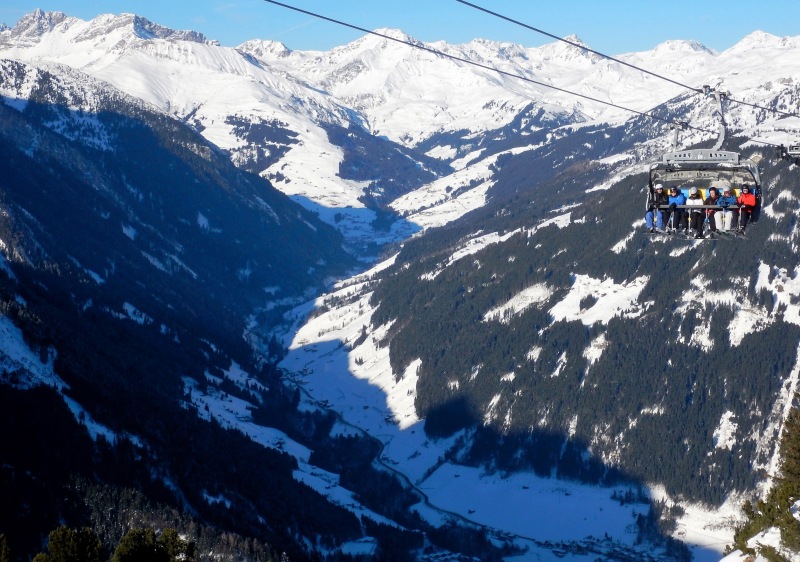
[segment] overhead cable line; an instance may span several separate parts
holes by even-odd
[[[465,5],[528,29],[557,40],[612,61],[679,86],[697,93],[705,93],[705,88],[697,88],[677,81],[657,73],[642,68],[614,57],[599,52],[579,43],[560,37],[498,13],[464,0],[455,0],[458,2]],[[799,117],[800,115],[739,100],[727,96],[727,99],[731,102],[749,106],[754,108],[772,112],[786,116]]]
[[[618,63],[653,76],[698,93],[703,93],[703,89],[690,86],[661,75],[638,67],[634,65],[594,50],[586,46],[552,34],[519,21],[500,14],[464,0],[455,0],[458,2],[523,27],[549,37]]]
[[[718,132],[693,126],[687,123],[674,121],[670,119],[626,107],[604,100],[561,88],[520,75],[437,50],[420,43],[408,41],[380,33],[290,5],[274,0],[263,0],[266,2],[333,23],[379,37],[416,48],[442,57],[461,62],[517,79],[605,105],[684,128],[689,128],[701,132],[713,134]]]

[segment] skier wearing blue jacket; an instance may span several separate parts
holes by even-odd
[[[671,187],[668,202],[670,208],[666,211],[665,222],[671,226],[670,231],[681,230],[688,235],[688,216],[684,209],[678,207],[686,204],[686,197],[676,186]],[[672,221],[670,225],[670,215],[672,215]]]
[[[718,198],[717,203],[723,210],[717,214],[721,215],[721,221],[720,230],[734,230],[734,226],[733,221],[737,214],[738,213],[732,212],[737,209],[730,209],[730,207],[737,207],[737,198],[732,194],[730,186],[723,189],[723,195]]]

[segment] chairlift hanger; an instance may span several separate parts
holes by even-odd
[[[792,161],[797,165],[800,166],[800,143],[793,143],[786,147],[785,145],[781,144],[778,149],[778,157],[784,159]]]

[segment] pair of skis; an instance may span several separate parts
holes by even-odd
[[[678,238],[690,240],[695,240],[714,239],[707,235],[697,238],[693,232],[686,233],[682,230],[666,229],[667,230],[655,228],[651,231],[646,231],[646,233],[652,236]]]
[[[744,234],[738,231],[729,230],[721,230],[711,231],[706,233],[700,237],[696,237],[690,230],[689,233],[685,233],[681,230],[660,229],[655,228],[651,231],[646,231],[646,233],[652,236],[671,237],[692,240],[708,240],[744,238]]]
[[[721,233],[724,237],[733,238],[745,238],[744,232],[737,230],[718,230],[717,232]]]

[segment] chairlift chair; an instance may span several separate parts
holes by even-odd
[[[790,144],[787,149],[786,145],[781,144],[778,148],[778,158],[789,160],[793,160],[796,165],[800,166],[800,144]]]
[[[747,185],[756,197],[757,204],[751,215],[750,223],[757,223],[762,205],[762,194],[760,174],[757,163],[735,152],[710,149],[691,149],[665,153],[662,157],[661,161],[651,164],[649,172],[649,191],[654,194],[655,184],[661,183],[667,193],[673,187],[677,187],[688,198],[690,188],[697,187],[704,200],[708,196],[709,188],[716,187],[720,195],[725,188],[730,188],[733,194],[738,197],[741,193],[742,186]]]
[[[675,186],[688,198],[690,189],[696,186],[704,200],[708,195],[708,190],[714,186],[720,194],[729,187],[734,195],[739,196],[743,185],[747,185],[756,197],[757,204],[751,215],[750,223],[757,223],[762,205],[762,187],[758,165],[758,159],[752,159],[741,156],[738,152],[720,150],[725,136],[725,123],[722,110],[722,101],[727,94],[704,86],[705,95],[712,95],[716,98],[718,115],[720,121],[719,136],[714,147],[709,149],[693,149],[677,150],[678,141],[676,129],[672,152],[663,153],[661,160],[650,165],[649,174],[649,194],[654,194],[656,183],[661,183],[667,193]],[[794,149],[800,149],[800,145],[794,145]]]
[[[795,164],[800,165],[800,144],[790,144],[786,151],[786,155],[787,159],[794,160]]]

